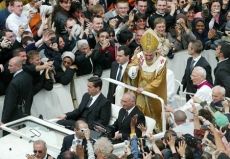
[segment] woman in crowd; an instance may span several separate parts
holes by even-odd
[[[74,66],[73,64],[75,60],[75,55],[71,52],[67,51],[62,54],[62,64],[60,69],[56,70],[55,78],[57,83],[62,83],[60,84],[66,85],[70,83],[72,81],[77,68],[75,64]]]

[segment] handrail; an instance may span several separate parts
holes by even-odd
[[[152,98],[157,99],[161,102],[162,116],[161,114],[162,122],[162,129],[164,133],[166,130],[166,121],[165,116],[164,103],[163,99],[157,95],[153,93],[151,93],[147,91],[142,91],[141,94],[145,95]],[[133,86],[128,85],[122,82],[109,78],[102,78],[102,79],[117,85],[124,87],[133,91],[137,91],[137,88]]]

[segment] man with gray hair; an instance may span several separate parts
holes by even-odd
[[[94,151],[97,157],[97,159],[104,159],[111,154],[112,154],[113,149],[113,145],[111,141],[107,138],[106,137],[102,137],[100,138],[95,142],[94,147]]]
[[[198,66],[194,68],[191,75],[191,79],[194,86],[195,85],[197,88],[197,90],[195,94],[190,93],[192,94],[189,95],[194,96],[182,107],[178,109],[182,110],[186,110],[192,107],[191,103],[196,102],[200,103],[200,101],[207,101],[207,103],[210,103],[212,100],[212,95],[211,97],[212,90],[212,86],[206,79],[206,72],[204,68],[199,66]]]
[[[223,104],[222,103],[225,99],[225,92],[226,92],[224,87],[222,87],[218,85],[212,88],[212,103],[211,101],[210,106],[214,109],[219,110],[223,108]]]
[[[78,69],[77,70],[77,75],[79,76],[93,73],[93,75],[96,75],[100,77],[102,73],[102,69],[95,63],[94,54],[95,54],[93,50],[91,49],[90,48],[88,41],[84,39],[77,41],[78,50],[75,54],[75,64],[76,64]]]
[[[42,140],[37,140],[35,141],[34,141],[33,145],[33,149],[34,155],[27,155],[27,158],[34,157],[37,159],[54,159],[52,156],[47,153],[47,149],[46,142]]]
[[[227,117],[230,122],[230,116],[229,109],[230,111],[229,99],[225,97],[225,95],[226,91],[224,87],[218,85],[212,88],[212,102],[210,103],[210,107],[213,112],[214,112],[218,111],[224,113]]]
[[[142,132],[137,127],[138,124],[142,124],[145,125],[145,117],[144,115],[136,105],[136,97],[134,93],[132,92],[126,92],[123,96],[121,100],[122,107],[119,112],[117,120],[114,122],[112,126],[110,126],[111,132],[114,133],[113,141],[116,143],[121,142],[130,138],[130,134],[134,134],[135,133],[137,137],[141,137],[142,136]],[[134,118],[136,122],[135,125],[135,129],[131,129],[131,121],[134,120]]]
[[[192,122],[187,122],[187,116],[185,112],[181,110],[178,110],[173,113],[174,120],[173,127],[174,125],[173,129],[176,133],[185,134],[189,134],[193,135],[194,129],[194,123]]]

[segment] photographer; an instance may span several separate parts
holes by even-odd
[[[109,33],[105,30],[103,29],[98,32],[98,41],[94,49],[95,53],[95,61],[103,70],[106,69],[110,68],[112,63],[115,59],[115,48],[114,44],[110,42],[109,37]]]
[[[39,52],[32,50],[33,51],[29,51],[27,55],[28,56],[27,63],[23,66],[23,70],[27,72],[32,76],[33,80],[33,93],[34,95],[44,88],[44,89],[49,91],[53,89],[53,82],[52,78],[50,74],[52,71],[53,66],[53,62],[52,61],[44,63],[41,62]]]
[[[46,30],[48,31],[44,32],[44,40],[43,38],[44,43],[38,48],[40,55],[43,60],[45,58],[54,62],[53,63],[55,69],[59,69],[61,66],[61,55],[59,51],[58,44],[58,40],[54,31],[52,30]]]
[[[79,146],[83,146],[84,150],[83,151],[84,153],[82,154],[81,152],[81,156],[78,157],[88,159],[94,159],[94,153],[92,143],[94,143],[94,142],[90,137],[90,131],[86,122],[82,120],[79,120],[75,122],[74,128],[75,134],[64,137],[62,146],[60,154],[58,157],[58,159],[61,159],[61,156],[64,152],[69,150],[74,152],[76,153],[76,150],[79,150]],[[78,156],[79,154],[79,153],[77,154]]]
[[[177,19],[175,28],[176,30],[176,34],[173,50],[173,52],[176,52],[182,50],[189,48],[188,47],[189,42],[196,39],[195,35],[192,32],[188,27],[187,24],[187,20],[186,16],[182,14],[178,14],[176,19]]]
[[[67,31],[67,35],[62,37],[66,38],[65,39],[65,43],[67,43],[64,45],[68,46],[68,51],[72,50],[75,47],[76,43],[79,39],[79,37],[82,31],[83,31],[83,27],[82,27],[78,24],[77,24],[76,20],[72,18],[68,18],[65,23],[65,30]]]
[[[1,31],[2,35],[0,42],[0,64],[1,64],[5,65],[9,60],[9,59],[13,57],[13,50],[19,47],[20,47],[20,45],[16,40],[15,34],[13,33],[14,32],[8,29],[5,29]]]

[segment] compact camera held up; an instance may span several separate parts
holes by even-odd
[[[0,40],[0,44],[1,48],[8,48],[8,49],[12,47],[12,45],[11,41],[7,39],[4,37],[3,36]]]

